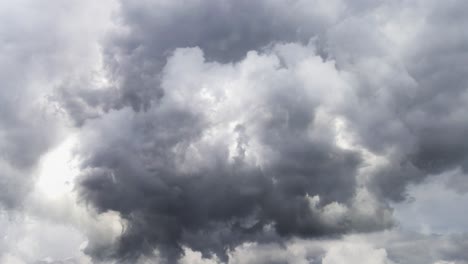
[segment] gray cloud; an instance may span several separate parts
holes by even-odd
[[[3,81],[0,93],[0,203],[7,208],[17,207],[21,202],[22,198],[30,189],[33,170],[41,154],[47,150],[54,140],[56,128],[45,104],[44,86],[49,86],[47,82],[52,79],[44,76],[52,75],[62,62],[53,56],[60,55],[53,51],[63,43],[57,43],[52,35],[46,38],[40,38],[41,32],[55,28],[52,19],[44,18],[40,12],[9,8],[7,4],[2,3],[0,35],[0,77]],[[23,23],[15,18],[19,16],[29,16],[30,22],[34,23],[38,20],[43,20],[42,22],[30,27],[27,21]],[[47,69],[40,67],[43,65],[49,65]]]
[[[380,264],[413,263],[417,264],[430,263],[447,263],[464,264],[468,262],[468,257],[466,253],[467,239],[465,235],[425,235],[401,231],[379,232],[364,236],[360,235],[351,235],[339,240],[323,240],[319,241],[301,240],[289,241],[285,247],[279,247],[275,245],[259,245],[255,244],[247,245],[238,248],[232,254],[232,263],[268,263],[273,260],[280,260],[286,263],[321,263],[325,264],[334,263],[365,263]]]
[[[377,9],[376,13],[387,16],[387,20],[380,20],[378,15],[370,14],[357,18],[352,18],[331,28],[328,32],[328,40],[331,57],[336,60],[339,68],[351,72],[354,76],[356,100],[360,104],[350,103],[345,105],[343,110],[359,142],[374,153],[386,157],[388,164],[380,169],[375,180],[379,190],[385,197],[400,201],[405,198],[405,189],[407,184],[421,182],[427,175],[436,174],[459,167],[465,170],[467,150],[462,138],[468,128],[462,120],[466,113],[466,85],[465,66],[461,64],[465,55],[463,44],[468,40],[456,32],[465,25],[465,19],[456,19],[463,7],[464,3],[453,1],[442,4],[430,1],[429,3],[415,3],[404,6],[384,5]],[[403,31],[395,33],[392,28],[407,24],[411,33]]]
[[[387,3],[346,5],[338,1],[327,7],[315,1],[316,11],[302,1],[234,2],[215,1],[206,2],[169,3],[163,2],[122,3],[119,21],[123,27],[104,42],[105,64],[116,96],[85,94],[83,101],[96,100],[90,107],[100,107],[99,101],[110,100],[104,104],[104,116],[85,124],[81,155],[84,159],[78,189],[83,199],[103,211],[119,211],[129,224],[113,257],[129,260],[143,254],[152,254],[156,247],[171,261],[179,257],[183,245],[202,252],[206,257],[212,252],[223,258],[225,250],[246,241],[274,240],[292,236],[311,237],[380,229],[393,225],[388,200],[401,201],[405,199],[407,184],[420,182],[429,175],[464,166],[466,153],[462,138],[465,128],[462,121],[466,91],[462,71],[447,71],[448,66],[459,65],[460,57],[442,52],[446,50],[459,54],[464,40],[430,43],[424,40],[451,26],[456,28],[452,12],[461,8],[456,2],[444,4],[408,4],[406,12],[400,13],[403,5]],[[344,122],[351,147],[343,147],[336,126],[340,121]],[[394,32],[394,28],[410,22],[414,23],[408,32]],[[425,24],[413,18],[416,14],[425,17]],[[365,203],[372,204],[370,212],[364,213]],[[68,108],[72,117],[81,110]],[[384,161],[373,164],[371,156]],[[414,45],[425,42],[424,46],[415,50]],[[455,39],[449,30],[446,39]],[[194,46],[198,49],[173,49]],[[290,41],[297,44],[275,45]]]
[[[250,53],[244,61],[234,65],[205,62],[199,49],[182,49],[175,52],[165,68],[162,83],[167,92],[158,105],[145,112],[136,113],[128,109],[112,112],[99,120],[91,121],[83,128],[89,130],[82,140],[83,174],[79,181],[79,191],[84,199],[103,211],[110,210],[119,212],[130,223],[117,248],[118,258],[130,261],[143,253],[150,254],[156,247],[172,261],[180,256],[182,244],[207,255],[214,253],[223,258],[226,248],[232,248],[245,241],[266,241],[293,236],[310,237],[338,234],[356,229],[365,231],[386,226],[387,222],[376,222],[366,227],[355,224],[350,212],[355,193],[357,169],[361,159],[358,153],[336,147],[330,126],[318,123],[315,116],[314,86],[300,86],[300,81],[293,78],[296,65],[285,68],[280,67],[279,55],[272,52],[261,54]],[[324,62],[316,55],[310,54],[309,63],[329,74],[336,74],[332,64]],[[294,46],[278,46],[279,50],[302,52],[311,47]],[[231,94],[217,86],[227,82],[238,88]],[[181,79],[178,74],[183,69],[187,75]],[[249,108],[249,112],[239,110]],[[332,82],[328,85],[341,85]],[[320,135],[329,132],[329,136]]]
[[[0,77],[2,81],[0,89],[0,215],[2,223],[0,245],[0,263],[32,263],[37,260],[31,255],[37,254],[33,245],[36,232],[49,233],[38,239],[42,243],[39,247],[45,252],[55,252],[68,249],[67,245],[60,247],[55,246],[67,244],[59,241],[65,239],[71,241],[76,237],[56,236],[50,234],[56,231],[60,233],[64,230],[51,230],[44,224],[39,231],[34,229],[28,210],[28,198],[36,187],[42,157],[63,139],[68,129],[63,115],[58,114],[56,106],[49,99],[55,88],[63,80],[89,70],[90,64],[94,64],[95,56],[99,54],[94,37],[99,28],[87,28],[86,23],[74,23],[87,16],[82,12],[89,3],[85,1],[71,1],[64,6],[57,1],[35,1],[21,0],[16,2],[0,1]],[[88,14],[101,14],[102,6],[96,5],[96,9]],[[23,237],[34,233],[32,243]],[[43,203],[40,209],[48,208],[52,203]],[[43,200],[47,194],[35,197]],[[22,257],[12,256],[17,252]]]
[[[99,56],[99,49],[96,36],[105,25],[100,25],[92,28],[86,23],[75,23],[74,20],[81,20],[87,15],[83,12],[90,3],[71,2],[64,7],[56,1],[36,1],[21,0],[14,4],[3,1],[0,5],[1,12],[0,41],[0,75],[2,82],[0,94],[0,200],[3,206],[10,208],[17,207],[25,195],[30,192],[34,181],[35,169],[41,155],[51,148],[64,134],[63,118],[57,111],[58,104],[51,104],[50,98],[56,87],[65,80],[89,71]],[[95,10],[89,14],[104,14],[103,8],[111,6],[106,3],[96,6]]]
[[[224,1],[212,0],[200,2],[191,0],[180,3],[165,1],[148,1],[144,2],[128,1],[121,1],[119,14],[115,19],[118,28],[109,34],[103,45],[103,54],[108,77],[112,81],[111,88],[104,97],[100,91],[92,90],[77,92],[72,90],[73,100],[68,95],[70,91],[60,97],[59,101],[65,101],[64,107],[69,111],[79,124],[103,111],[130,106],[137,111],[146,110],[165,94],[160,85],[160,73],[166,62],[166,57],[176,48],[197,46],[203,50],[207,59],[223,62],[233,62],[241,60],[248,51],[262,48],[273,43],[295,41],[307,43],[311,37],[322,35],[328,26],[341,19],[346,13],[351,12],[341,1],[333,1],[326,4],[320,1],[309,2],[300,0],[288,1]],[[67,86],[63,90],[70,90]],[[88,111],[88,115],[82,115]],[[94,113],[89,115],[90,110]]]
[[[111,235],[102,239],[92,234],[93,227],[81,227],[88,238],[85,253],[93,257],[93,261],[144,262],[157,256],[172,264],[186,254],[199,254],[207,260],[214,254],[222,260],[234,263],[251,263],[254,255],[264,259],[264,263],[301,261],[333,263],[341,259],[359,257],[344,246],[314,248],[314,254],[303,258],[282,251],[292,239],[340,238],[343,234],[369,232],[394,227],[393,206],[408,199],[408,186],[424,183],[429,177],[445,175],[444,185],[462,194],[467,191],[468,146],[466,142],[468,102],[466,70],[466,4],[459,1],[345,1],[262,0],[258,1],[192,0],[180,2],[162,0],[107,2],[97,5],[82,1],[65,5],[53,2],[36,4],[25,0],[17,5],[0,3],[0,34],[0,76],[3,81],[0,95],[0,205],[7,209],[18,208],[33,187],[37,165],[41,157],[72,129],[80,140],[75,155],[81,161],[75,190],[81,202],[103,213],[120,215],[124,229],[116,243]],[[388,243],[356,248],[380,263],[426,263],[443,260],[464,263],[465,236],[402,236]],[[251,253],[248,248],[251,243],[265,251]],[[432,256],[420,257],[425,247],[433,250]],[[54,212],[38,208],[40,217]],[[63,215],[52,217],[55,221],[64,222]],[[415,245],[420,238],[424,247]]]

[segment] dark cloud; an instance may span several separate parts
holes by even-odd
[[[160,102],[144,112],[134,112],[128,109],[112,112],[98,120],[91,121],[83,128],[90,130],[83,138],[80,154],[84,159],[82,165],[83,173],[79,180],[80,196],[101,211],[114,210],[129,222],[113,257],[129,262],[143,254],[152,254],[156,248],[171,262],[180,257],[183,244],[206,255],[215,254],[224,259],[227,250],[247,241],[269,241],[297,236],[302,237],[316,237],[340,234],[355,230],[368,231],[388,227],[388,219],[369,221],[367,226],[356,222],[359,214],[352,208],[356,193],[356,176],[361,160],[360,153],[337,147],[331,126],[317,119],[317,102],[314,92],[337,84],[324,79],[318,82],[326,86],[322,88],[300,83],[294,75],[297,65],[291,62],[290,68],[280,68],[279,51],[270,51],[264,54],[250,53],[245,60],[235,64],[222,64],[205,62],[199,49],[184,49],[176,51],[167,64],[162,82],[166,92]],[[326,74],[336,74],[334,67],[312,53],[308,61]],[[308,48],[298,45],[276,47],[277,50],[301,52]],[[218,86],[231,82],[236,91],[225,90]],[[88,247],[88,252],[99,257],[99,253]],[[376,217],[372,215],[363,217],[362,222]],[[183,78],[178,77],[181,69],[186,70]]]
[[[460,21],[452,19],[462,7],[455,1],[443,5],[431,3],[424,7],[412,3],[401,16],[401,5],[382,2],[370,4],[364,0],[351,6],[336,1],[327,6],[319,3],[307,4],[302,1],[219,1],[174,3],[164,1],[143,3],[122,2],[117,20],[121,27],[104,42],[104,60],[111,88],[97,93],[76,92],[71,100],[65,100],[66,109],[81,125],[89,117],[101,117],[84,125],[83,146],[79,153],[84,159],[78,189],[83,199],[102,211],[118,211],[129,224],[112,256],[129,261],[157,249],[171,261],[179,257],[185,245],[206,255],[213,253],[225,258],[226,249],[247,241],[267,241],[289,237],[318,237],[356,231],[371,231],[391,226],[389,200],[400,201],[405,200],[407,184],[420,182],[430,175],[465,166],[467,149],[463,143],[466,90],[463,61],[465,40],[446,28],[460,28]],[[335,125],[342,119],[355,147],[343,147]],[[411,21],[415,23],[410,35],[394,33],[392,28]],[[431,36],[445,36],[449,41],[425,41]],[[96,114],[86,114],[86,107],[104,109]],[[411,20],[415,13],[425,17],[425,23]],[[102,258],[110,257],[98,254],[89,246],[88,252]],[[286,41],[297,44],[277,45]]]
[[[121,1],[109,24],[111,1],[95,7],[100,11],[86,15],[95,6],[86,2],[64,5],[53,2],[34,4],[24,1],[30,9],[0,3],[0,28],[0,77],[3,81],[0,91],[0,205],[6,208],[17,208],[32,186],[36,166],[41,157],[61,136],[68,117],[80,140],[75,155],[82,161],[75,189],[82,201],[101,212],[116,212],[123,220],[125,228],[117,243],[112,245],[93,236],[84,251],[96,260],[133,262],[159,254],[166,262],[175,263],[187,248],[208,257],[214,254],[223,260],[248,243],[276,242],[282,246],[293,238],[338,237],[343,234],[376,231],[394,226],[391,203],[406,201],[408,185],[424,182],[430,175],[448,175],[445,184],[460,193],[467,191],[468,147],[467,67],[466,4],[461,1],[352,1],[260,0]],[[465,263],[466,237],[425,238],[424,247],[417,246],[411,236],[381,250],[370,247],[363,250],[376,253],[379,260],[415,263],[443,260]],[[329,254],[321,250],[310,259],[318,263],[324,255],[349,254],[346,250],[337,249]],[[433,248],[436,257],[418,258],[407,252],[422,254],[423,248]],[[264,262],[287,262],[289,257],[282,256],[276,260],[266,254]]]
[[[338,68],[352,73],[355,91],[354,100],[343,106],[344,113],[359,142],[375,154],[385,157],[388,163],[378,170],[375,182],[378,186],[378,192],[393,200],[400,201],[404,199],[406,186],[410,183],[419,183],[429,175],[439,174],[457,168],[466,169],[468,149],[463,139],[468,127],[463,120],[466,113],[467,88],[466,67],[463,63],[466,58],[465,44],[468,39],[458,32],[466,23],[466,19],[460,17],[460,10],[464,10],[464,4],[458,1],[451,1],[443,4],[432,2],[422,5],[408,5],[402,16],[402,6],[383,5],[375,11],[388,16],[383,25],[378,16],[369,14],[344,21],[328,30],[328,44],[330,57],[336,60]],[[413,35],[406,35],[403,30],[394,34],[385,30],[413,21]],[[424,19],[424,23],[417,18],[410,18],[411,14],[418,14]]]
[[[342,18],[344,13],[349,12],[341,1],[333,1],[327,4],[316,1],[312,3],[300,0],[284,1],[221,1],[217,0],[201,1],[190,0],[183,2],[157,1],[120,1],[120,11],[114,21],[120,26],[106,38],[103,44],[103,55],[108,77],[112,82],[109,94],[103,97],[101,92],[93,89],[83,92],[73,92],[73,99],[68,95],[69,91],[59,97],[59,101],[65,101],[63,105],[79,123],[111,108],[120,109],[130,105],[135,111],[146,110],[165,93],[160,86],[160,72],[166,62],[166,58],[175,48],[192,47],[197,46],[203,50],[207,59],[223,62],[235,62],[243,58],[248,51],[257,50],[273,43],[296,41],[307,43],[311,37],[322,35],[327,26]],[[89,116],[82,114],[90,111],[94,112]],[[70,87],[64,87],[65,91]]]
[[[463,139],[468,131],[468,124],[462,120],[468,111],[466,105],[468,81],[466,74],[467,67],[464,62],[467,58],[466,45],[468,38],[456,30],[467,26],[468,20],[460,12],[466,8],[466,4],[458,1],[452,1],[444,5],[436,4],[434,10],[430,12],[428,25],[421,30],[418,39],[431,39],[435,41],[425,42],[423,48],[411,54],[409,66],[409,70],[421,88],[415,103],[411,110],[410,122],[414,124],[414,130],[417,135],[417,148],[411,160],[426,173],[437,174],[459,166],[465,171],[467,167],[468,157],[468,146]]]

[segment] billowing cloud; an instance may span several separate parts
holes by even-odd
[[[401,201],[405,198],[407,184],[420,182],[429,175],[462,166],[465,153],[460,136],[465,134],[460,118],[464,111],[462,101],[456,107],[448,103],[464,99],[467,90],[452,79],[456,73],[445,74],[445,66],[436,59],[421,66],[416,61],[431,58],[433,46],[429,45],[416,52],[410,44],[422,42],[430,32],[442,27],[440,20],[449,23],[450,11],[460,8],[453,2],[441,8],[436,3],[412,4],[401,14],[402,5],[386,3],[351,8],[339,1],[326,6],[296,1],[289,3],[278,1],[252,3],[223,1],[175,3],[159,1],[141,3],[122,3],[121,10],[122,29],[111,36],[105,44],[106,61],[120,97],[114,98],[113,112],[85,124],[81,151],[83,173],[79,181],[81,197],[102,211],[118,211],[130,224],[116,249],[116,258],[131,259],[158,249],[168,260],[179,258],[183,246],[225,259],[225,250],[247,241],[273,241],[291,237],[316,237],[389,228],[393,223],[387,200]],[[416,19],[410,32],[395,33],[395,27],[408,21],[415,13],[428,18],[425,24]],[[441,91],[439,82],[431,80],[434,71],[440,72],[440,81],[451,86]],[[319,11],[306,13],[307,7],[316,7]],[[289,13],[302,7],[301,12]]]
[[[363,214],[356,207],[356,177],[361,158],[359,153],[337,146],[334,119],[326,116],[328,110],[325,101],[336,103],[344,99],[329,97],[334,92],[346,93],[348,88],[333,63],[324,61],[314,53],[312,43],[308,46],[289,44],[276,46],[265,54],[250,52],[244,60],[234,64],[206,62],[200,49],[196,48],[176,50],[163,70],[162,85],[166,95],[148,111],[138,113],[128,110],[115,111],[97,121],[90,121],[83,129],[87,132],[82,140],[83,172],[79,185],[81,196],[102,211],[111,210],[118,211],[130,224],[117,250],[125,257],[130,254],[151,253],[153,245],[173,251],[163,253],[179,255],[181,245],[221,256],[226,247],[232,247],[244,241],[294,236],[309,237],[337,234],[353,230],[370,231],[391,225],[390,212],[380,218],[375,218],[374,214]],[[305,74],[307,70],[316,72],[316,77]],[[385,208],[370,208],[385,214]],[[358,221],[368,221],[366,226]]]
[[[3,80],[0,96],[0,207],[6,230],[0,244],[0,262],[15,263],[322,263],[362,263],[362,255],[370,263],[466,263],[466,235],[460,222],[467,217],[452,204],[464,200],[467,190],[468,146],[466,142],[468,103],[466,68],[466,4],[461,1],[376,1],[230,0],[144,1],[74,1],[67,3],[22,0],[16,3],[0,3],[0,76]],[[433,212],[446,212],[459,220],[445,221],[428,210],[431,205],[441,207]],[[47,236],[57,231],[63,235]]]

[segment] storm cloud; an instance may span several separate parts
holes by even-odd
[[[121,111],[113,112],[98,121],[91,121],[82,129],[93,128],[82,141],[83,174],[80,178],[79,189],[83,199],[92,202],[100,211],[111,210],[120,212],[130,223],[119,245],[118,254],[138,254],[145,249],[151,254],[152,245],[176,251],[161,253],[174,254],[181,251],[181,244],[208,254],[213,252],[220,256],[225,249],[246,241],[268,240],[294,236],[309,237],[339,234],[355,229],[364,231],[379,229],[391,224],[390,219],[368,219],[370,225],[365,226],[355,223],[358,211],[352,208],[361,156],[357,152],[339,148],[336,144],[333,130],[317,112],[323,91],[316,84],[345,90],[346,84],[340,81],[333,64],[325,62],[311,50],[314,46],[282,45],[265,54],[249,53],[243,61],[233,64],[206,62],[200,48],[176,49],[163,71],[162,86],[166,92],[158,104],[145,112]],[[334,76],[333,81],[310,79],[308,75],[301,76],[302,67],[312,67],[326,75]],[[296,60],[281,57],[283,52],[306,53],[309,58]]]
[[[159,249],[170,258],[178,258],[183,245],[201,251],[207,257],[211,252],[221,257],[226,249],[247,241],[276,240],[294,236],[316,237],[392,227],[391,210],[385,199],[397,201],[405,200],[407,184],[421,182],[425,177],[462,165],[465,151],[460,136],[465,135],[460,118],[453,115],[464,111],[438,99],[440,93],[451,102],[462,99],[467,90],[452,77],[465,78],[454,73],[439,73],[443,83],[456,82],[444,91],[429,75],[445,68],[437,57],[426,63],[435,69],[416,63],[437,47],[429,45],[423,51],[413,52],[410,43],[421,43],[430,30],[438,30],[432,23],[449,23],[450,9],[459,9],[455,2],[440,9],[435,3],[428,9],[409,10],[426,16],[429,22],[416,28],[415,33],[402,43],[382,27],[405,22],[406,16],[387,21],[379,21],[378,13],[392,18],[399,15],[399,6],[388,4],[352,8],[340,2],[327,5],[310,5],[310,11],[325,8],[328,12],[306,13],[298,8],[308,6],[303,2],[260,1],[255,3],[214,1],[202,2],[190,1],[183,4],[163,2],[122,3],[120,22],[125,25],[124,33],[111,35],[105,44],[105,61],[110,66],[111,78],[116,77],[121,97],[114,102],[116,110],[96,121],[92,121],[83,128],[92,130],[92,136],[83,140],[84,172],[79,180],[81,197],[103,211],[112,210],[120,212],[129,223],[115,254],[126,259]],[[362,213],[356,205],[358,198],[363,203],[373,203],[370,212]],[[341,130],[346,129],[353,147],[343,147]],[[369,156],[385,160],[380,164],[369,164]],[[122,109],[127,103],[133,111]]]
[[[0,206],[6,215],[21,215],[23,225],[30,216],[37,227],[51,222],[74,227],[69,236],[77,239],[69,245],[82,253],[70,258],[36,258],[12,247],[6,238],[15,231],[6,231],[0,246],[0,261],[34,263],[258,263],[337,263],[358,261],[364,254],[371,263],[466,263],[468,259],[462,249],[468,241],[465,234],[435,234],[412,229],[423,224],[410,219],[415,207],[425,208],[428,199],[421,190],[429,181],[433,195],[448,203],[468,193],[468,130],[467,23],[467,5],[462,1],[401,1],[207,0],[170,1],[166,0],[83,2],[32,1],[22,0],[20,4],[0,3],[0,76],[3,80],[0,92]],[[60,188],[46,173],[62,175]],[[69,161],[60,160],[56,146],[69,156]],[[456,221],[447,221],[443,230],[454,230]],[[68,169],[58,169],[63,162],[70,162]],[[430,248],[433,254],[424,256],[424,248]],[[36,230],[29,235],[40,240]],[[428,216],[440,224],[440,217]],[[16,224],[4,222],[16,231]]]

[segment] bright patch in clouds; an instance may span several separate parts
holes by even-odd
[[[49,198],[59,198],[64,195],[69,194],[73,189],[75,177],[79,174],[78,163],[73,155],[74,146],[75,148],[77,141],[76,136],[71,135],[67,138],[54,149],[45,154],[41,159],[39,163],[39,168],[38,179],[36,185],[37,191],[41,192]]]

